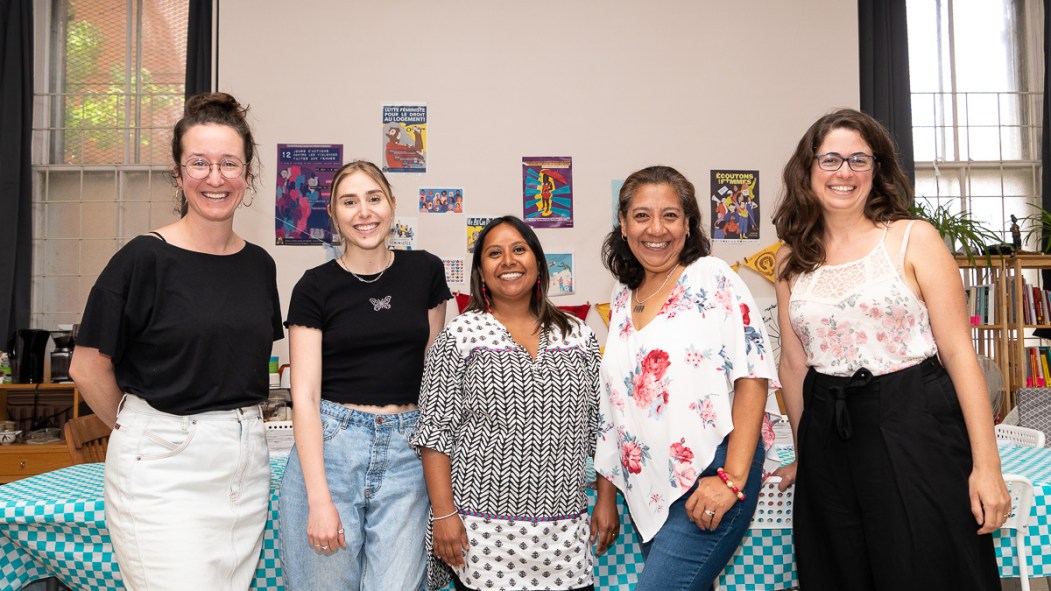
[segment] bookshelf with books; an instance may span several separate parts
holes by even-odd
[[[1051,289],[1041,284],[1038,270],[1051,269],[1051,255],[1018,254],[1010,257],[976,257],[970,261],[960,255],[956,259],[962,273],[976,351],[994,360],[1001,369],[1006,381],[1008,395],[1001,413],[1006,413],[1014,404],[1014,391],[1024,387],[1051,387],[1051,345],[1033,335],[1035,329],[1047,329],[1051,334]]]

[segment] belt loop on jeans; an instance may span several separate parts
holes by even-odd
[[[837,433],[842,440],[849,440],[852,435],[852,424],[846,400],[847,396],[847,390],[867,386],[871,383],[873,377],[870,371],[865,368],[859,368],[844,385],[829,387],[829,391],[834,397],[834,416]]]

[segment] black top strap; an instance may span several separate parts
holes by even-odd
[[[154,231],[151,231],[147,233],[155,236],[163,242],[167,242],[165,238],[158,232]]]

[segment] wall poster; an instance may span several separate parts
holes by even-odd
[[[334,238],[327,209],[334,174],[342,165],[343,144],[278,144],[278,160],[276,186],[275,219],[275,245],[311,245],[338,242],[338,235]]]
[[[427,139],[427,106],[423,104],[394,104],[382,106],[383,154],[383,171],[394,173],[425,173],[427,157],[426,143]]]
[[[530,226],[538,228],[573,228],[572,157],[552,157],[522,157],[523,179],[523,218]]]
[[[760,221],[759,170],[711,170],[711,223],[710,232],[713,240],[735,241],[760,239]]]
[[[496,217],[468,217],[466,220],[466,228],[467,250],[469,253],[473,253],[475,248],[478,235],[485,226],[492,221]]]

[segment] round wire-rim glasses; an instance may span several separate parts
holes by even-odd
[[[834,172],[839,170],[842,166],[844,162],[847,162],[850,169],[855,172],[866,172],[872,170],[874,163],[878,158],[874,155],[859,153],[844,157],[837,153],[827,153],[825,154],[819,154],[814,157],[818,162],[819,168],[826,171]]]
[[[246,164],[235,158],[228,157],[214,163],[202,158],[192,158],[183,163],[182,166],[186,172],[187,176],[196,180],[202,180],[208,177],[212,170],[213,166],[217,168],[222,176],[228,179],[235,179],[243,176]]]

